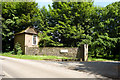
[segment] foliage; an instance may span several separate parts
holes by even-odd
[[[117,38],[111,38],[105,35],[99,35],[97,39],[95,41],[91,42],[90,46],[90,50],[91,56],[93,53],[94,57],[98,57],[96,56],[101,55],[104,57],[106,56],[109,57],[109,55],[114,55],[112,52],[113,48],[115,48],[115,44],[117,43]]]
[[[8,51],[12,51],[14,47],[13,45],[14,43],[14,34],[21,31],[22,30],[23,30],[29,26],[36,26],[32,23],[35,23],[37,19],[33,19],[37,17],[39,12],[39,8],[37,6],[38,4],[34,2],[3,2],[2,5],[2,26],[3,26],[2,30],[2,34],[3,48],[3,52]]]
[[[17,42],[15,45],[15,49],[14,50],[15,54],[20,55],[23,53],[22,48],[21,50],[21,45]]]
[[[89,44],[89,55],[92,56],[97,57],[101,56],[104,57],[108,57],[113,56],[113,58],[117,57],[117,55],[120,55],[120,49],[119,51],[120,43],[120,2],[115,2],[105,7],[97,7],[93,6],[93,2],[91,1],[87,2],[53,2],[52,8],[49,4],[49,10],[48,10],[44,7],[40,8],[40,10],[37,6],[37,3],[33,2],[28,3],[22,2],[24,3],[10,3],[12,2],[3,3],[3,12],[2,10],[3,22],[3,51],[8,51],[13,49],[13,45],[14,33],[18,32],[22,30],[31,25],[35,27],[39,32],[38,37],[39,35],[40,40],[39,45],[40,47],[53,46],[75,47],[77,47],[82,44]]]
[[[76,3],[72,2],[73,3],[69,2],[54,2],[52,6],[53,6],[53,9],[48,10],[50,11],[50,21],[49,19],[50,26],[49,26],[51,31],[53,32],[49,34],[54,37],[53,38],[54,41],[60,43],[58,44],[63,44],[63,46],[72,47],[79,46],[78,43],[83,41],[82,40],[86,39],[86,35],[89,35],[90,33],[90,23],[89,25],[90,18],[91,10],[93,9],[92,2],[91,3],[89,2],[74,2]]]
[[[44,47],[49,44],[50,44],[51,41],[52,43],[51,37],[53,36],[49,36],[48,37],[47,32],[43,31],[43,33],[38,33],[39,38],[40,42],[39,40],[39,45],[40,47]]]

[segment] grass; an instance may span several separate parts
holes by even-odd
[[[74,58],[63,57],[55,56],[51,56],[43,55],[45,56],[35,55],[14,55],[9,52],[1,54],[0,55],[3,56],[11,57],[15,58],[24,59],[37,60],[41,60],[54,59],[72,59]],[[89,56],[88,61],[118,61],[118,59],[113,59],[115,60],[111,59],[107,59],[99,58],[94,58],[90,57]]]
[[[39,60],[52,59],[70,59],[72,58],[65,57],[51,56],[48,55],[48,56],[43,55],[45,56],[35,55],[15,55],[8,53],[2,53],[4,54],[0,54],[2,56],[13,57],[13,58],[26,59],[35,60]]]
[[[89,57],[88,60],[89,61],[118,61],[118,59],[109,59],[97,58],[93,58]]]

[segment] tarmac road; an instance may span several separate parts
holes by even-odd
[[[48,62],[50,61],[39,61],[29,60],[19,59],[6,57],[0,56],[1,61],[0,59],[0,61],[3,63],[0,63],[1,64],[3,65],[1,67],[2,71],[1,75],[4,75],[3,79],[4,78],[107,78],[105,77],[104,77],[98,74],[90,73],[82,71],[77,71],[68,69],[64,67],[61,67],[60,65],[53,62],[53,63]]]

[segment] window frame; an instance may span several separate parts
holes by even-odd
[[[32,35],[32,45],[37,45],[37,35]],[[34,36],[36,39],[36,44],[34,44]]]

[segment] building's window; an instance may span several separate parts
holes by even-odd
[[[33,35],[33,45],[37,45],[37,36],[35,35]]]

